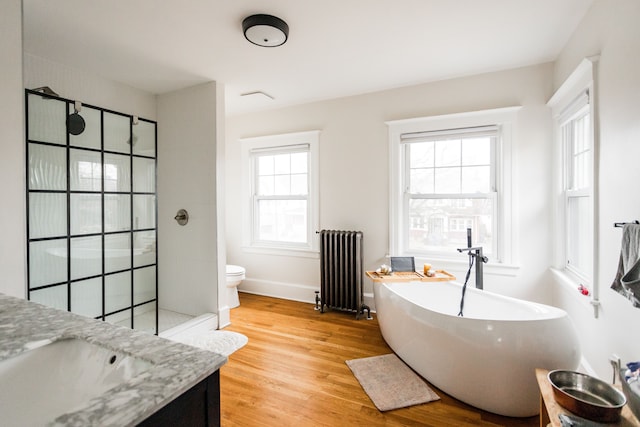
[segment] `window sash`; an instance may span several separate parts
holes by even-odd
[[[403,252],[419,255],[429,255],[444,256],[451,255],[451,244],[438,245],[439,238],[456,241],[455,247],[466,247],[466,226],[463,233],[458,228],[458,219],[474,223],[473,230],[477,237],[481,231],[477,228],[489,229],[489,241],[475,242],[485,246],[485,254],[490,255],[497,255],[498,227],[498,194],[496,180],[496,147],[500,127],[492,125],[471,128],[453,129],[424,132],[406,133],[401,135],[401,145],[404,152],[404,165],[403,178],[404,182],[403,221]],[[433,163],[424,168],[411,168],[411,149],[414,144],[429,142],[443,142],[457,140],[462,140],[489,137],[488,164],[474,165],[464,165],[462,141],[458,161],[448,166],[438,166],[434,158]],[[484,214],[458,211],[453,206],[442,212],[442,230],[433,230],[432,226],[438,229],[437,220],[427,225],[427,229],[421,233],[412,226],[416,221],[410,206],[417,200],[465,201],[475,199],[488,200],[490,220],[480,221]],[[487,191],[464,192],[464,171],[477,166],[489,167]],[[433,172],[433,192],[417,192],[412,181],[412,173],[420,169]],[[459,174],[459,190],[453,193],[438,190],[451,189],[444,186],[438,187],[437,172],[450,167],[453,173]],[[426,235],[424,245],[416,243],[416,239]],[[487,222],[491,223],[484,227],[480,225]],[[452,229],[452,223],[456,223],[456,229]],[[421,219],[416,222],[427,222]]]
[[[564,171],[563,197],[564,201],[564,228],[565,250],[564,261],[565,269],[581,280],[590,283],[592,279],[593,250],[593,139],[590,131],[591,127],[591,117],[588,92],[583,92],[563,112],[558,119],[564,155],[563,167]]]
[[[473,223],[471,227],[474,234],[474,245],[483,246],[485,255],[497,256],[498,240],[498,192],[489,193],[455,194],[413,194],[405,193],[403,208],[404,215],[403,240],[404,244],[403,251],[421,256],[433,256],[444,257],[451,256],[452,248],[466,247],[467,243],[466,225],[469,221]],[[471,212],[465,211],[464,206],[456,212],[456,207],[450,207],[448,212],[438,209],[438,203],[446,205],[447,201],[459,201],[463,205],[471,203],[482,204],[482,201],[486,201],[484,208],[490,212]],[[411,208],[412,202],[425,201],[423,211],[432,210],[431,214],[423,215],[424,220],[417,222]],[[440,239],[448,241],[446,245],[438,244]],[[423,239],[423,245],[416,244],[416,239]],[[458,225],[459,221],[464,221],[465,226],[461,228]],[[422,231],[415,224],[422,223]],[[430,207],[428,202],[435,202]],[[443,219],[439,224],[437,218]],[[455,228],[451,226],[455,223]]]
[[[252,205],[252,244],[263,246],[308,248],[311,244],[311,235],[309,223],[311,217],[310,188],[309,174],[310,170],[310,144],[296,144],[290,145],[255,148],[250,151],[253,178]],[[282,154],[295,154],[298,153],[307,153],[306,164],[306,191],[302,194],[280,194],[276,192],[269,194],[259,194],[260,184],[259,161],[262,156],[274,156]],[[296,202],[294,201],[304,202],[305,208],[301,227],[304,231],[304,239],[299,239],[282,237],[283,221],[286,221],[288,214],[281,211],[276,211],[270,215],[265,213],[260,207],[267,202],[272,202],[272,206],[283,205],[277,202]],[[268,216],[272,216],[271,224],[274,229],[270,238],[265,238],[265,233],[262,229]],[[290,169],[288,173],[280,174],[262,175],[269,176],[287,175],[291,178],[294,174]]]

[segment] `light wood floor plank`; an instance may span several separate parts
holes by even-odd
[[[232,355],[221,370],[221,417],[223,427],[246,426],[453,426],[523,426],[538,426],[538,417],[519,419],[499,416],[476,409],[454,399],[432,386],[442,400],[383,413],[377,410],[346,365],[346,360],[392,353],[382,337],[376,320],[355,320],[355,314],[340,312],[319,313],[309,304],[240,293],[241,306],[231,311],[231,325],[224,329],[245,334],[249,339],[248,344]]]

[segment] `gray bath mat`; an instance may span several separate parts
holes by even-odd
[[[428,402],[440,399],[438,395],[430,389],[422,378],[421,378],[406,365],[394,354],[385,355],[351,360],[347,360],[346,363],[376,407],[381,411],[386,411]]]

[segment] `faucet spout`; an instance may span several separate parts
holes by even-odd
[[[488,258],[483,255],[483,247],[480,246],[476,247],[472,247],[471,242],[471,230],[469,227],[467,230],[467,238],[468,248],[458,248],[457,250],[459,253],[466,252],[470,258],[470,265],[472,265],[475,260],[475,277],[476,279],[475,284],[477,289],[483,289],[483,264],[488,262]]]

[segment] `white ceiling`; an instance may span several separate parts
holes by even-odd
[[[152,93],[158,94],[213,80],[225,84],[227,115],[235,114],[363,93],[456,77],[553,61],[594,0],[269,0],[24,0],[24,50],[29,53],[100,75]],[[281,47],[263,49],[244,40],[240,23],[245,17],[256,13],[272,14],[286,21],[290,28],[289,40]],[[256,95],[242,98],[240,93],[264,91],[276,99]]]

